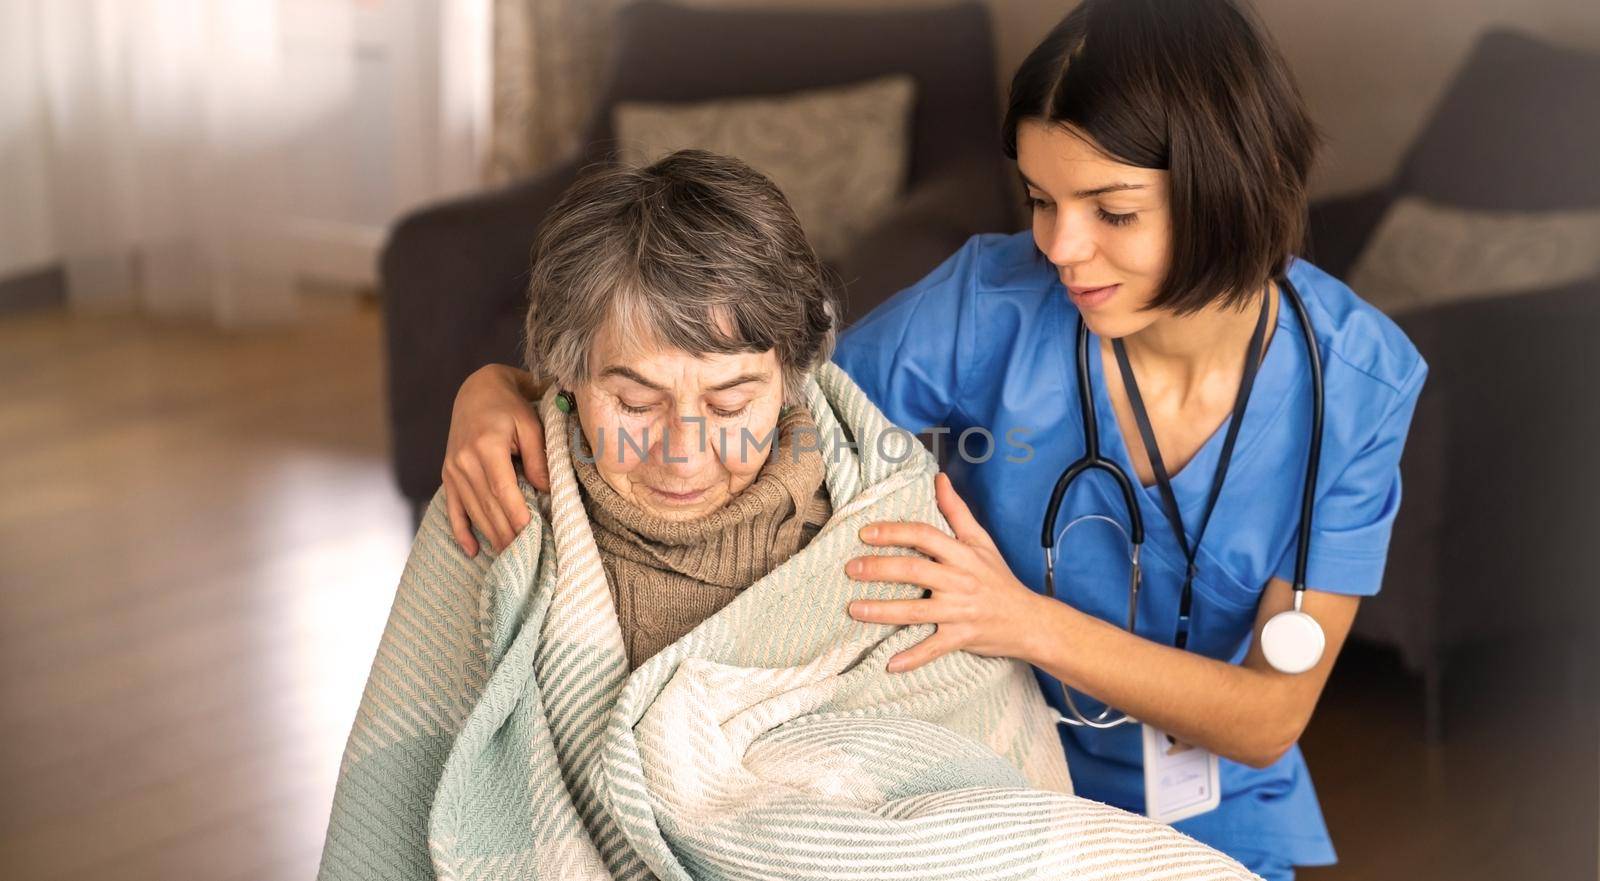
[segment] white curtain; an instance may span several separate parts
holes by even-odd
[[[370,226],[379,241],[383,225],[412,204],[477,184],[488,142],[488,26],[485,0],[0,0],[0,49],[21,52],[27,61],[7,64],[31,81],[9,91],[24,92],[42,147],[47,213],[51,244],[66,274],[73,307],[202,316],[226,326],[280,320],[295,314],[295,285],[308,235],[331,230],[329,240]],[[349,218],[375,217],[365,227]]]

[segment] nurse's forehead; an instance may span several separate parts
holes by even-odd
[[[1017,172],[1024,184],[1043,191],[1083,198],[1118,192],[1159,192],[1164,182],[1164,172],[1119,162],[1108,156],[1084,136],[1059,126],[1047,126],[1037,122],[1025,122],[1018,130]]]
[[[1120,180],[1113,180],[1105,183],[1091,185],[1084,188],[1071,190],[1071,195],[1076,198],[1089,198],[1110,193],[1150,191],[1153,185]],[[1049,191],[1051,187],[1039,184],[1022,171],[1019,165],[1019,175],[1024,185],[1040,190]]]

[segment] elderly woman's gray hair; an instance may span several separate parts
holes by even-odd
[[[543,221],[534,246],[524,357],[531,372],[567,386],[586,380],[590,347],[607,322],[629,342],[655,344],[697,354],[776,351],[789,402],[802,400],[805,375],[831,355],[838,310],[831,278],[815,254],[787,200],[768,178],[736,159],[702,151],[678,151],[644,168],[610,166],[593,170],[568,189]]]

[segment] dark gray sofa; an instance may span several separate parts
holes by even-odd
[[[1425,682],[1429,738],[1442,736],[1441,691],[1452,652],[1475,642],[1505,639],[1575,639],[1574,627],[1595,621],[1599,583],[1579,562],[1600,525],[1596,502],[1600,473],[1592,448],[1600,422],[1594,353],[1600,344],[1600,278],[1543,291],[1507,291],[1504,296],[1403,314],[1396,319],[1430,363],[1431,374],[1417,408],[1402,464],[1403,496],[1381,594],[1363,605],[1353,636],[1393,648]],[[1445,205],[1497,211],[1600,210],[1600,57],[1508,31],[1493,31],[1481,37],[1391,181],[1374,190],[1314,205],[1311,218],[1312,260],[1336,276],[1345,277],[1390,203],[1407,194]]]

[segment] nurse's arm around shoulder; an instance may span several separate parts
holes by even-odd
[[[863,528],[862,539],[870,545],[912,547],[928,557],[866,556],[849,561],[847,572],[857,579],[911,582],[931,590],[925,599],[854,602],[849,611],[857,620],[893,624],[937,624],[937,632],[889,661],[891,671],[911,670],[953,650],[1026,661],[1065,683],[1183,740],[1244,764],[1263,767],[1277,761],[1297,740],[1308,723],[1359,606],[1360,597],[1307,589],[1301,607],[1320,623],[1328,644],[1318,666],[1297,676],[1278,672],[1267,663],[1259,647],[1261,629],[1274,614],[1293,607],[1292,586],[1274,577],[1263,592],[1254,626],[1255,639],[1243,664],[1236,665],[1153,642],[1030,590],[1014,576],[990,536],[978,523],[943,473],[936,478],[937,500],[956,537],[921,523],[879,523]]]

